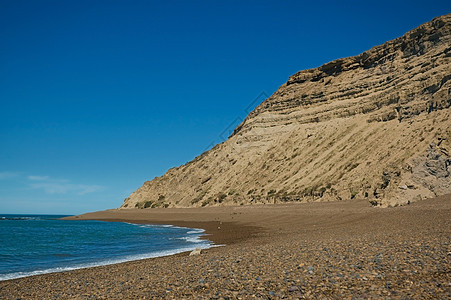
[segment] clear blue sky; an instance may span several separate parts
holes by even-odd
[[[73,214],[118,207],[127,196],[145,181],[161,175],[169,168],[183,164],[201,153],[210,145],[221,142],[228,128],[247,115],[246,110],[262,92],[270,95],[294,73],[302,69],[315,67],[334,59],[358,54],[376,45],[397,37],[434,17],[451,12],[451,1],[354,1],[81,1],[40,1],[0,0],[0,213],[54,213]]]

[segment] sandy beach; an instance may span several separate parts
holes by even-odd
[[[273,205],[174,209],[110,210],[73,217],[78,220],[88,219],[176,225],[206,229],[206,238],[221,246],[205,250],[198,256],[189,256],[185,253],[170,256],[65,272],[34,276],[0,282],[0,299],[148,299],[157,298],[180,299],[276,299],[280,298],[323,299],[365,299],[369,298],[406,299],[451,299],[451,194],[401,207],[381,209],[372,207],[367,201],[354,201]]]

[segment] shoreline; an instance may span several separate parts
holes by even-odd
[[[204,251],[216,247],[220,247],[232,244],[238,243],[242,240],[249,238],[252,233],[260,229],[252,226],[240,226],[232,222],[223,223],[220,221],[173,221],[169,222],[165,221],[153,221],[138,219],[131,217],[124,219],[119,219],[111,213],[117,211],[116,209],[108,210],[71,216],[64,216],[58,220],[69,220],[74,221],[91,220],[109,222],[120,222],[136,224],[145,224],[164,225],[187,228],[195,230],[199,229],[203,231],[200,235],[198,239],[210,241],[210,247],[201,250]],[[84,265],[58,268],[59,267],[43,270],[31,271],[29,275],[22,275],[7,279],[1,279],[0,282],[56,273],[69,272],[77,270],[95,268],[144,260],[153,259],[157,259],[163,257],[182,255],[188,255],[192,250],[181,250],[175,249],[173,253],[127,260],[121,261],[120,259],[115,262],[105,262],[91,263],[85,267]],[[132,215],[136,212],[131,211]]]
[[[254,235],[264,230],[263,227],[247,223],[242,220],[234,219],[234,215],[239,213],[230,212],[231,216],[227,216],[227,212],[217,215],[216,209],[220,207],[208,211],[203,208],[199,209],[186,208],[174,209],[151,209],[147,210],[137,209],[130,209],[124,210],[114,209],[61,218],[63,220],[93,220],[111,222],[123,222],[137,224],[171,225],[174,226],[205,230],[200,239],[205,239],[210,241],[215,245],[229,245],[239,243],[250,238]],[[234,210],[239,207],[228,207],[224,210]],[[195,213],[190,216],[193,211]]]
[[[103,258],[95,262],[81,262],[72,265],[61,267],[50,267],[46,269],[42,269],[31,271],[21,271],[0,275],[0,282],[5,281],[18,279],[35,276],[55,273],[68,272],[76,270],[93,268],[142,260],[149,259],[153,259],[185,253],[189,253],[195,249],[194,246],[198,246],[203,250],[224,245],[215,245],[212,241],[206,238],[204,229],[178,226],[172,225],[165,226],[166,227],[182,228],[192,230],[196,230],[196,236],[194,240],[196,241],[192,246],[194,248],[187,247],[164,250],[154,250],[151,252],[130,255],[126,254],[122,257]],[[205,240],[209,242],[208,246],[204,244],[200,244],[201,240]],[[129,222],[118,220],[117,222],[124,222],[128,224],[133,224]],[[146,223],[132,223],[135,224],[148,224]],[[71,216],[66,216],[62,218],[70,218]],[[186,237],[192,238],[189,234]],[[61,220],[61,218],[54,220]],[[116,222],[113,220],[110,222]]]
[[[202,255],[190,257],[186,252],[168,256],[132,261],[111,265],[27,277],[0,282],[0,299],[15,299],[19,297],[26,299],[91,297],[113,299],[126,298],[175,298],[218,297],[243,298],[304,298],[391,297],[412,297],[426,295],[437,298],[451,296],[451,194],[437,198],[425,200],[401,207],[380,209],[372,207],[364,201],[353,201],[250,206],[173,209],[127,210],[111,210],[70,217],[76,220],[124,221],[134,223],[167,224],[205,230],[205,238],[217,244],[226,244],[226,247],[213,247],[202,251]]]

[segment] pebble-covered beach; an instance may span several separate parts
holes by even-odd
[[[0,282],[0,299],[148,299],[157,298],[180,299],[347,299],[451,299],[451,194],[401,207],[381,209],[372,207],[365,201],[298,204],[245,207],[223,207],[202,209],[115,210],[80,216],[79,220],[88,218],[163,223],[205,228],[209,238],[218,244],[227,245],[209,249],[196,256],[189,256],[185,253],[172,256],[79,270],[35,276]]]

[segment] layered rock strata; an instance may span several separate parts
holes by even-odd
[[[335,60],[317,68],[301,71],[293,75],[270,97],[261,103],[235,130],[229,139],[184,165],[171,169],[162,176],[146,182],[126,199],[120,208],[175,207],[226,205],[241,205],[298,201],[325,201],[363,198],[378,206],[398,205],[451,192],[451,118],[451,14],[436,18],[396,39],[375,47],[357,56]]]

